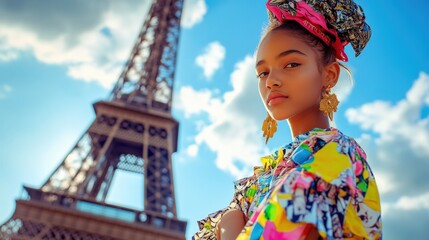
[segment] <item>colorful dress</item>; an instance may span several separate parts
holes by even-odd
[[[229,206],[212,214],[198,222],[200,230],[194,235],[192,239],[216,239],[215,229],[222,216],[230,209],[238,209],[244,212],[246,223],[237,239],[241,240],[248,239],[296,239],[314,226],[323,239],[382,239],[381,210],[378,189],[372,172],[367,162],[365,153],[354,139],[343,134],[338,129],[332,128],[325,129],[315,128],[309,132],[296,136],[292,142],[269,155],[261,157],[262,166],[255,167],[252,176],[235,181],[235,194]]]

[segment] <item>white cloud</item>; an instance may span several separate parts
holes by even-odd
[[[205,1],[206,0],[186,0],[184,2],[183,15],[181,21],[182,26],[186,28],[190,28],[194,26],[196,24],[202,21],[204,16],[207,12],[207,7]]]
[[[4,98],[12,91],[12,87],[9,85],[6,84],[0,87],[0,99]]]
[[[205,48],[204,53],[198,56],[197,57],[195,61],[197,65],[201,67],[203,69],[204,75],[207,79],[210,79],[216,71],[220,68],[225,57],[226,51],[223,45],[222,46],[219,42],[215,41],[216,42],[212,42]]]
[[[18,54],[16,50],[11,49],[7,47],[1,37],[0,35],[0,62],[6,62],[11,61],[17,58],[18,56]]]
[[[0,49],[0,59],[5,60],[12,60],[18,57],[17,53],[24,51],[31,51],[38,61],[50,64],[58,64],[67,66],[69,75],[74,78],[86,81],[95,81],[108,89],[119,75],[122,66],[131,49],[145,15],[149,7],[150,1],[129,1],[125,2],[115,1],[107,1],[101,4],[80,0],[72,2],[57,2],[48,0],[37,4],[32,1],[22,1],[10,4],[0,3],[0,39],[2,39],[2,49]]]
[[[12,51],[6,50],[8,51],[1,51],[0,49],[0,62],[5,62],[13,60],[17,58],[18,57],[18,53],[16,51]]]
[[[198,154],[199,146],[196,144],[192,144],[188,146],[187,150],[187,154],[191,157],[196,157]]]
[[[196,135],[194,144],[199,146],[203,144],[207,145],[209,149],[216,154],[216,166],[222,170],[230,173],[237,178],[250,175],[255,165],[260,165],[258,156],[268,153],[268,149],[264,146],[264,142],[261,133],[260,127],[265,117],[266,112],[258,93],[257,81],[254,70],[254,57],[247,56],[244,60],[236,64],[235,69],[231,76],[232,90],[227,92],[216,98],[214,91],[208,90],[196,90],[188,86],[182,87],[177,98],[177,108],[182,110],[187,117],[198,114],[206,114],[208,118],[208,123],[199,123],[200,132]]]
[[[177,101],[175,104],[178,108],[183,110],[186,118],[193,114],[198,114],[216,106],[221,104],[221,100],[214,98],[213,93],[211,90],[206,89],[198,91],[194,89],[190,86],[183,86],[179,91]]]
[[[92,1],[78,0],[67,2],[47,0],[42,2],[26,1],[0,1],[0,61],[11,61],[19,58],[19,53],[26,51],[33,53],[37,60],[46,63],[64,65],[68,68],[68,74],[73,78],[89,82],[94,81],[106,88],[110,88],[117,79],[124,64],[129,55],[150,6],[153,1],[130,0],[126,1],[107,0],[101,4]],[[191,27],[201,21],[207,10],[204,0],[185,1],[183,17],[186,27]]]
[[[424,209],[429,210],[429,192],[414,197],[404,196],[400,197],[398,201],[396,202],[395,207],[406,210],[419,210]]]
[[[102,86],[107,89],[111,87],[117,80],[119,75],[115,73],[119,73],[122,67],[118,64],[110,64],[106,63],[101,65],[97,65],[100,63],[86,63],[84,64],[71,65],[68,70],[68,74],[73,78],[78,79],[89,82],[93,81],[94,79],[98,79],[98,83]]]

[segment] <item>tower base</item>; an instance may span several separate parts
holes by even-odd
[[[30,196],[28,200],[17,200],[15,212],[11,218],[4,224],[0,226],[0,239],[5,240],[37,239],[44,240],[131,240],[135,239],[142,240],[172,240],[185,239],[186,226],[186,222],[173,218],[145,211],[138,211],[108,204],[67,196],[62,196],[58,194],[43,192],[37,189],[33,189],[25,187]]]

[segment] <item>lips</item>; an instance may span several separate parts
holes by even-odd
[[[268,97],[267,100],[267,104],[270,105],[270,103],[273,103],[281,101],[285,99],[286,98],[288,98],[288,96],[279,92],[271,92]]]

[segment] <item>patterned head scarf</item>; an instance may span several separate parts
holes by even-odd
[[[365,16],[361,7],[351,0],[268,0],[266,5],[270,22],[284,22],[290,20],[295,20],[313,34],[325,42],[328,46],[332,46],[336,52],[336,58],[342,61],[348,61],[348,58],[344,51],[344,47],[350,42],[357,57],[365,47],[371,36],[371,30],[369,26],[365,21]],[[327,33],[328,33],[336,39],[331,39]]]

